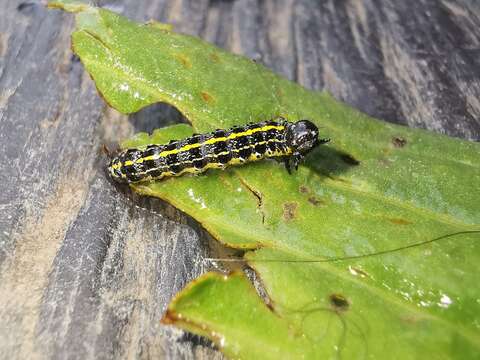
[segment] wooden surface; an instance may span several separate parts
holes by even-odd
[[[176,358],[222,358],[209,342],[158,323],[172,296],[188,282],[207,270],[202,258],[212,252],[208,235],[191,219],[158,200],[137,198],[128,191],[120,192],[107,181],[104,171],[105,159],[100,150],[101,144],[115,142],[140,130],[150,130],[181,118],[177,111],[164,105],[156,105],[130,117],[122,116],[105,106],[77,58],[71,54],[69,36],[73,26],[73,16],[59,11],[48,11],[37,2],[0,0],[0,212],[0,359],[48,358],[59,359]],[[120,0],[100,3],[137,21],[153,19],[174,24],[177,31],[197,35],[222,47],[260,61],[285,76],[313,89],[326,89],[336,97],[372,115],[386,120],[479,141],[480,135],[480,6],[476,0],[330,0],[237,0],[174,0],[134,1]]]

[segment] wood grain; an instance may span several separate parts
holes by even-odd
[[[113,143],[138,131],[148,131],[173,121],[183,121],[180,113],[166,105],[155,105],[127,118],[106,107],[97,94],[93,83],[71,51],[69,36],[73,26],[73,16],[57,11],[48,11],[38,2],[0,0],[0,179],[2,186],[0,199],[0,358],[38,358],[106,359],[127,358],[223,358],[208,341],[158,323],[171,297],[187,283],[206,270],[202,258],[211,252],[209,236],[193,220],[158,200],[137,198],[127,190],[120,192],[106,180],[101,144]],[[478,141],[480,136],[480,4],[473,0],[334,0],[328,1],[306,0],[217,0],[100,1],[100,4],[138,21],[155,20],[172,23],[178,31],[199,36],[224,48],[262,62],[279,73],[312,89],[326,89],[336,97],[371,115],[390,121]]]

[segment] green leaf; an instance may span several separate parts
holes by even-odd
[[[106,101],[121,112],[130,113],[155,102],[166,102],[175,106],[190,120],[196,133],[281,116],[293,121],[303,118],[311,119],[332,142],[317,149],[294,175],[289,176],[281,164],[267,161],[221,171],[212,171],[204,176],[176,178],[154,183],[135,185],[134,189],[143,194],[162,198],[194,217],[217,239],[231,247],[257,250],[247,252],[246,258],[261,279],[269,299],[268,307],[241,273],[225,276],[210,273],[192,283],[173,300],[164,320],[210,338],[229,356],[244,358],[304,358],[333,357],[356,358],[473,358],[480,352],[480,303],[479,270],[480,191],[479,144],[380,122],[354,110],[323,93],[309,91],[274,74],[261,65],[217,48],[196,38],[172,32],[169,27],[153,23],[137,24],[111,12],[66,1],[50,4],[77,13],[77,30],[72,34],[73,46]],[[186,125],[178,125],[148,134],[138,134],[123,146],[139,146],[187,136],[194,130]]]

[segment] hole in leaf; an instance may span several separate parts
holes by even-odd
[[[321,200],[313,196],[312,196],[308,198],[308,202],[315,206],[317,206],[325,203]]]
[[[165,103],[157,103],[144,108],[136,113],[129,116],[129,119],[134,128],[135,132],[143,132],[152,133],[155,129],[178,123],[188,123],[187,119],[183,115],[180,111],[173,106]]]
[[[392,140],[393,145],[397,148],[401,148],[405,146],[407,144],[407,140],[401,137],[394,137]]]
[[[307,187],[303,185],[302,184],[299,188],[300,193],[304,193],[305,194],[310,192],[310,189]]]
[[[216,63],[219,63],[220,62],[220,58],[219,57],[216,53],[212,53],[210,56],[211,60]]]
[[[329,296],[330,302],[332,306],[336,311],[340,311],[342,312],[347,311],[350,305],[346,297],[345,298],[342,294],[334,293]]]

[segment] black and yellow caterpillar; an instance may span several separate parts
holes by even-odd
[[[211,168],[225,168],[226,166],[259,160],[268,157],[275,157],[283,160],[289,173],[292,166],[296,169],[303,157],[317,145],[325,143],[330,139],[319,139],[318,129],[311,121],[303,120],[293,123],[281,118],[275,121],[269,121],[241,126],[236,126],[228,130],[219,129],[213,132],[205,134],[197,134],[182,140],[172,140],[169,144],[160,145],[154,144],[139,148],[130,148],[121,152],[111,160],[108,169],[112,178],[117,181],[131,183],[161,179],[166,177],[179,176],[188,173],[199,174]]]

